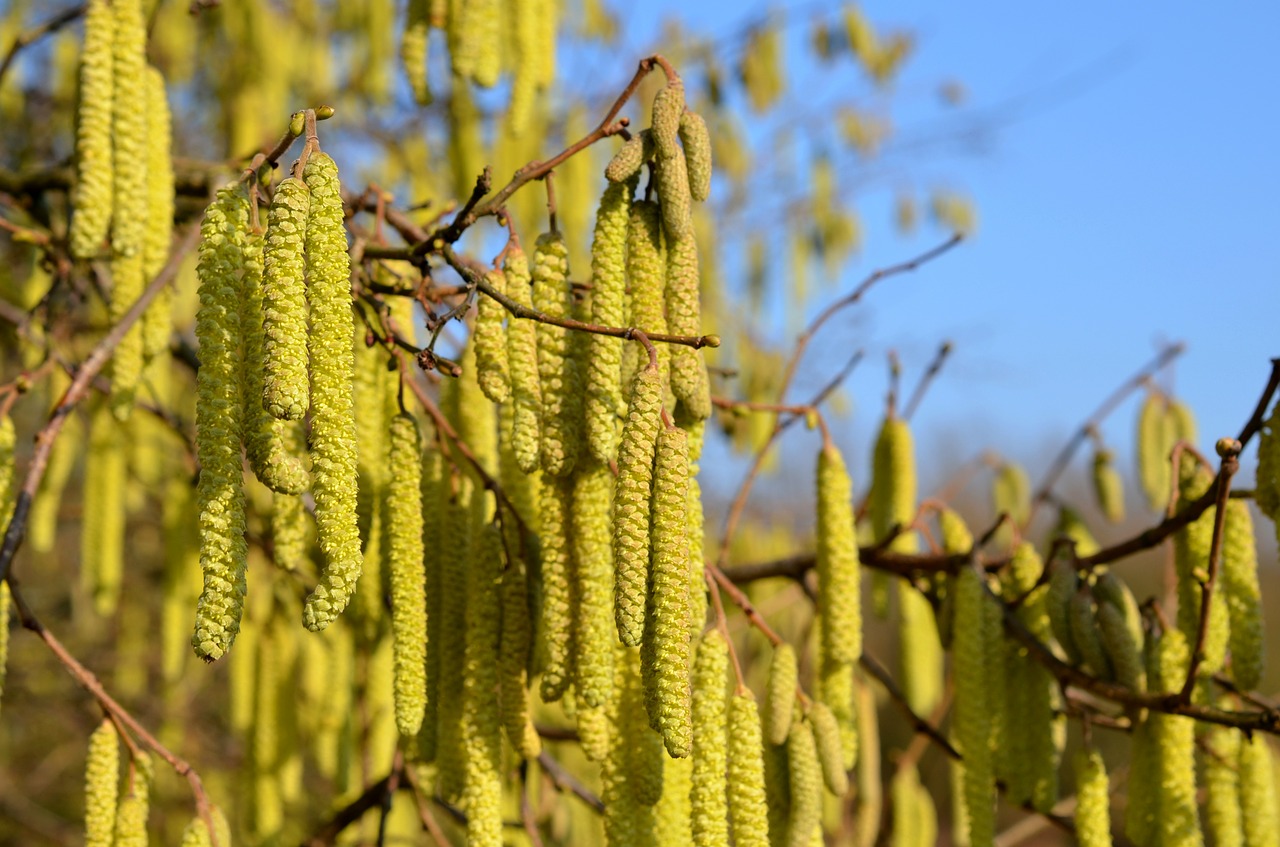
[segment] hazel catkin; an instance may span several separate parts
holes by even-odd
[[[1245,501],[1230,499],[1226,507],[1221,554],[1221,584],[1230,621],[1229,647],[1231,655],[1230,673],[1236,684],[1246,690],[1253,690],[1260,684],[1265,663],[1265,646],[1262,601],[1258,578],[1256,544],[1250,512]]]
[[[582,448],[582,422],[581,369],[585,364],[569,354],[571,345],[568,329],[540,322],[536,325],[538,369],[542,399],[540,459],[541,468],[550,476],[562,476],[572,469]],[[561,232],[554,231],[542,234],[536,242],[532,272],[533,284],[532,296],[534,306],[545,314],[555,317],[567,317],[570,311],[572,296],[568,280],[568,249]]]
[[[630,205],[635,179],[624,183],[609,183],[604,191],[597,214],[592,252],[592,277],[591,322],[602,326],[622,326],[625,314],[625,252]],[[618,417],[622,410],[621,369],[622,343],[618,338],[593,333],[589,338],[586,368],[585,405],[587,444],[592,454],[602,462],[614,461],[618,440]]]
[[[543,604],[539,641],[543,655],[540,694],[545,703],[558,700],[572,681],[571,642],[573,597],[570,578],[571,559],[570,538],[573,490],[573,480],[552,478],[545,481],[539,501],[540,553]]]
[[[575,668],[575,684],[579,705],[594,708],[606,705],[612,686],[613,670],[611,661],[614,642],[614,566],[610,532],[610,521],[614,479],[610,467],[593,459],[579,465],[574,475],[572,522],[573,576],[576,588],[573,635],[573,664]]]
[[[538,468],[540,460],[540,424],[542,412],[542,402],[538,368],[536,326],[533,321],[518,319],[513,316],[509,321],[507,332],[507,355],[514,407],[511,441],[517,464],[524,473],[531,473]],[[507,293],[517,303],[526,307],[531,307],[531,277],[528,260],[518,245],[513,244],[508,249],[504,267],[508,286]]]
[[[774,646],[769,672],[764,726],[765,736],[771,744],[778,745],[785,743],[790,729],[798,682],[798,664],[794,648],[788,643],[784,642]]]
[[[661,401],[660,371],[650,364],[637,373],[633,381],[630,408],[624,425],[618,456],[618,474],[615,488],[613,538],[615,569],[615,619],[619,639],[628,646],[637,646],[643,636],[646,586],[648,581],[650,554],[650,506],[654,457],[660,421]]]
[[[705,121],[698,113],[686,111],[680,116],[679,135],[686,156],[688,179],[691,197],[694,201],[703,202],[709,197],[712,173],[712,151],[710,137]]]
[[[822,643],[826,661],[844,664],[856,662],[861,656],[862,627],[860,595],[860,562],[855,530],[852,501],[852,484],[842,456],[834,445],[825,445],[819,454],[817,473],[817,493],[818,531],[817,570],[819,583],[818,606],[822,621]]]
[[[1077,803],[1074,818],[1078,843],[1084,847],[1111,847],[1108,779],[1105,765],[1098,750],[1081,750],[1076,755],[1075,762]]]
[[[728,843],[728,805],[726,775],[727,764],[726,711],[726,676],[729,665],[728,645],[719,629],[712,629],[703,636],[697,648],[693,672],[693,736],[692,749],[693,769],[690,795],[693,842],[700,847],[715,847]]]
[[[757,703],[749,690],[733,695],[728,706],[728,793],[730,821],[735,845],[739,847],[766,847],[769,843],[769,831],[765,791],[762,731]]]
[[[654,144],[651,130],[645,129],[634,135],[621,146],[606,167],[605,176],[610,182],[624,183],[637,175],[644,164],[654,157]]]
[[[72,195],[72,215],[69,238],[72,255],[78,258],[92,258],[98,253],[107,235],[113,207],[113,161],[112,157],[113,63],[114,21],[111,4],[104,0],[91,0],[85,7],[85,33],[80,65],[80,94],[76,132],[76,181]]]
[[[391,616],[394,641],[394,695],[396,724],[401,735],[408,738],[416,735],[422,722],[426,698],[426,605],[423,564],[424,553],[421,490],[421,462],[418,427],[412,416],[402,412],[391,419],[388,458],[387,537],[390,543],[387,555],[390,578]]]
[[[477,377],[481,390],[488,399],[496,403],[506,403],[510,390],[510,383],[508,363],[508,345],[502,329],[506,311],[495,298],[477,292],[477,309],[472,341],[475,350]],[[500,293],[507,294],[507,276],[501,269],[491,269],[485,275],[485,282]]]
[[[85,793],[85,847],[111,847],[114,834],[119,780],[119,737],[114,725],[110,720],[104,719],[90,737],[86,762]]]
[[[284,420],[300,420],[306,414],[309,402],[305,268],[305,251],[311,200],[307,184],[301,179],[289,177],[278,183],[268,215],[262,286],[263,377],[260,403],[273,417]]]

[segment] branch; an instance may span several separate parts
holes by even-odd
[[[963,757],[942,733],[927,720],[913,711],[905,696],[887,671],[876,659],[865,652],[859,657],[859,665],[882,685],[891,699],[906,715],[915,732],[919,733],[927,737],[947,755],[956,761],[962,761]]]
[[[544,771],[558,790],[568,792],[576,796],[598,813],[603,813],[605,808],[603,801],[585,787],[554,758],[544,749],[538,756],[538,761]]]
[[[69,8],[57,14],[48,20],[16,36],[0,64],[0,83],[4,78],[20,51],[47,35],[52,34],[75,20],[84,14],[86,10],[85,3]]]
[[[301,842],[300,847],[328,847],[348,827],[357,821],[368,811],[379,806],[386,794],[395,771],[367,787],[361,795],[339,811],[328,821],[322,825],[309,837]]]

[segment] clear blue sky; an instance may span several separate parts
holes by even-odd
[[[1204,448],[1220,435],[1234,434],[1254,405],[1280,343],[1280,120],[1275,103],[1280,99],[1280,4],[1233,2],[1209,8],[1188,3],[1150,4],[947,2],[864,2],[866,16],[879,25],[908,27],[918,35],[917,51],[899,86],[916,90],[955,76],[968,88],[965,114],[997,107],[1003,118],[981,151],[934,154],[921,164],[923,178],[945,178],[972,194],[980,213],[978,238],[915,277],[888,284],[872,296],[858,323],[845,324],[872,353],[898,348],[911,375],[919,372],[942,337],[958,345],[950,366],[917,419],[924,445],[995,445],[1028,462],[1058,444],[1112,388],[1154,354],[1160,340],[1183,339],[1189,346],[1176,368],[1176,389],[1198,412]],[[614,4],[638,49],[652,45],[658,19],[675,14],[693,30],[728,33],[769,9],[791,9],[791,42],[807,38],[812,4],[650,2]],[[867,212],[868,246],[847,272],[846,288],[870,269],[905,257],[939,239],[936,230],[906,241],[892,233],[881,210],[890,199],[887,191],[858,203]],[[857,409],[851,436],[861,445],[876,422],[885,385],[879,359],[855,376],[851,387]],[[1103,430],[1126,457],[1137,411],[1131,402]],[[899,120],[910,130],[910,110]]]

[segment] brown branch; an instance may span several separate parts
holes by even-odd
[[[891,699],[907,717],[915,732],[924,735],[954,760],[962,761],[962,756],[939,730],[927,720],[914,712],[905,696],[886,669],[875,659],[864,651],[859,660],[859,665],[880,683]]]
[[[544,749],[538,756],[539,763],[556,788],[561,791],[573,794],[598,813],[603,813],[605,808],[603,801],[588,789],[570,773],[553,757]]]
[[[46,36],[55,32],[74,21],[85,13],[87,4],[81,4],[62,11],[43,23],[37,25],[28,30],[17,35],[0,63],[0,81],[1,83],[20,51]]]
[[[389,775],[368,786],[362,794],[338,812],[301,843],[300,847],[329,847],[343,831],[357,821],[368,811],[379,806],[382,802],[394,774]]]
[[[771,643],[775,647],[779,646],[784,641],[767,623],[744,593],[737,587],[731,579],[715,565],[706,562],[706,571],[730,597],[748,619]]]
[[[928,389],[942,368],[953,349],[951,341],[945,341],[941,346],[918,383],[902,414],[903,419],[909,421],[920,404]]]

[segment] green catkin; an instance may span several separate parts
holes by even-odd
[[[1059,511],[1058,520],[1050,535],[1051,539],[1061,538],[1071,541],[1074,545],[1074,551],[1077,556],[1090,556],[1097,552],[1100,548],[1087,526],[1077,511],[1068,506],[1062,506]]]
[[[1184,402],[1176,399],[1170,399],[1167,414],[1170,421],[1172,436],[1172,444],[1181,441],[1194,447],[1198,439],[1197,424],[1193,412]]]
[[[1096,750],[1082,750],[1077,752],[1075,762],[1077,803],[1074,818],[1077,839],[1081,847],[1109,847],[1112,843],[1110,831],[1109,793],[1107,773],[1101,754]]]
[[[390,573],[391,616],[394,639],[394,686],[396,722],[400,734],[405,737],[414,736],[420,730],[427,695],[425,670],[426,648],[426,605],[423,564],[424,554],[421,490],[421,461],[418,427],[412,415],[400,413],[391,420],[388,460],[387,534],[390,544],[387,554]]]
[[[787,741],[787,752],[790,793],[790,802],[787,827],[787,844],[791,847],[810,847],[814,830],[821,823],[823,779],[816,743],[812,729],[807,721],[793,720]]]
[[[651,572],[642,651],[645,667],[646,704],[651,724],[662,734],[668,753],[676,759],[689,755],[691,743],[690,664],[689,635],[689,552],[686,517],[689,467],[686,435],[681,429],[671,428],[660,431],[656,447],[651,544]]]
[[[264,406],[264,373],[271,362],[265,351],[267,337],[264,327],[264,246],[261,232],[251,231],[243,236],[243,268],[239,296],[240,322],[243,339],[243,355],[241,361],[241,400],[246,454],[257,478],[277,493],[295,495],[303,493],[309,484],[309,475],[301,458],[290,453],[303,453],[306,445],[297,443],[300,439],[290,436],[290,429],[299,425],[279,420]],[[302,354],[300,377],[305,387],[306,380],[305,337],[305,311],[298,340]]]
[[[499,847],[502,843],[501,796],[502,792],[500,716],[495,694],[498,685],[500,590],[497,581],[502,569],[502,540],[498,526],[491,524],[482,529],[478,554],[469,571],[466,599],[466,640],[461,708],[465,774],[464,802],[467,813],[467,844],[476,847]]]
[[[1000,466],[993,483],[993,503],[997,514],[1007,514],[1016,525],[1024,525],[1030,513],[1030,484],[1025,470],[1019,464],[1005,463]]]
[[[609,183],[602,196],[597,214],[592,252],[591,322],[597,325],[617,327],[625,324],[625,260],[627,229],[631,199],[635,189],[635,179],[624,183]],[[623,410],[621,383],[622,340],[605,335],[591,334],[586,365],[585,410],[587,444],[591,453],[602,462],[614,461],[618,442],[618,417]]]
[[[90,737],[86,762],[85,793],[85,847],[111,847],[115,826],[119,777],[119,737],[114,725],[110,720],[104,719]]]
[[[1146,688],[1146,676],[1141,654],[1141,645],[1134,638],[1125,620],[1124,613],[1112,603],[1099,601],[1096,608],[1097,634],[1116,681],[1137,692],[1144,692]]]
[[[503,725],[512,748],[524,759],[536,759],[541,751],[541,739],[532,723],[528,701],[529,665],[532,637],[529,611],[528,580],[523,560],[515,559],[502,575],[502,617],[500,671],[500,706]]]
[[[1098,449],[1094,456],[1092,466],[1092,483],[1099,510],[1110,523],[1121,523],[1124,518],[1124,482],[1114,464],[1111,451],[1104,449]]]
[[[668,841],[673,840],[681,844],[694,844],[691,795],[693,767],[694,763],[691,758],[673,759],[661,755],[663,774],[663,794],[654,808],[655,818],[654,831]]]
[[[610,534],[610,519],[614,478],[608,465],[592,460],[579,465],[574,477],[572,528],[573,576],[576,586],[573,631],[573,664],[575,668],[575,684],[579,706],[598,707],[605,705],[613,686],[612,647],[614,640],[614,565]]]
[[[1196,801],[1195,752],[1195,721],[1188,717],[1152,712],[1149,717],[1156,758],[1155,770],[1159,794],[1159,810],[1156,825],[1161,835],[1161,843],[1167,847],[1198,847],[1203,844]],[[1181,690],[1190,658],[1187,641],[1179,629],[1171,629],[1165,632],[1155,648],[1157,690],[1171,692]]]
[[[852,503],[852,485],[843,457],[834,445],[825,445],[819,454],[817,469],[817,567],[819,590],[818,610],[823,622],[822,637],[824,661],[851,665],[860,658],[862,650],[862,628],[860,594],[860,565]]]
[[[146,829],[148,808],[146,801],[136,793],[132,793],[121,800],[116,815],[113,841],[114,847],[146,847],[148,842]]]
[[[678,133],[680,122],[685,106],[685,95],[683,82],[678,78],[668,80],[667,84],[656,93],[652,105],[651,128],[656,154],[659,159],[670,159],[679,153]]]
[[[437,784],[449,797],[460,797],[465,778],[461,727],[462,717],[456,709],[438,707],[460,700],[464,689],[467,596],[469,589],[469,575],[480,566],[481,547],[480,542],[487,511],[487,499],[469,476],[458,472],[451,483],[445,482],[446,498],[444,525],[459,538],[453,553],[437,557],[439,612],[427,619],[439,619],[439,631],[428,633],[429,644],[438,644],[438,682],[435,690],[438,696],[429,699],[437,704],[436,748]],[[456,410],[459,385],[449,392],[448,413]]]
[[[277,494],[272,497],[271,525],[274,562],[283,570],[293,573],[300,571],[309,560],[308,551],[309,520],[303,498],[299,496]]]
[[[402,36],[399,54],[403,68],[418,106],[430,105],[432,98],[428,77],[429,33],[429,0],[412,0],[408,5],[405,27]]]
[[[324,628],[345,609],[363,566],[356,520],[357,484],[352,386],[354,378],[353,321],[350,299],[349,260],[343,226],[343,212],[337,166],[326,153],[314,153],[306,165],[305,177],[312,201],[306,243],[309,286],[308,293],[312,323],[309,341],[312,413],[313,481],[318,542],[325,560],[319,584],[307,598],[303,612],[304,624],[313,632]]]
[[[727,768],[726,680],[729,664],[728,645],[719,629],[712,629],[704,635],[697,649],[693,672],[693,735],[692,752],[693,768],[691,792],[693,843],[699,847],[717,847],[728,843],[728,806],[726,776]]]
[[[638,650],[621,647],[610,651],[616,655],[615,667],[620,678],[614,683],[617,690],[608,706],[614,711],[616,730],[609,742],[611,750],[615,746],[628,774],[629,792],[633,800],[641,806],[650,807],[660,802],[665,789],[665,755],[662,737],[648,725]]]
[[[1277,800],[1273,761],[1265,736],[1256,732],[1252,738],[1241,740],[1239,763],[1240,797],[1245,843],[1249,847],[1276,847],[1280,842],[1280,817],[1277,813]]]
[[[540,501],[542,605],[542,616],[539,637],[542,662],[541,696],[544,702],[553,702],[561,697],[573,678],[571,638],[574,600],[570,581],[571,557],[569,536],[571,525],[573,490],[573,480],[547,479],[542,489]]]
[[[197,605],[195,631],[192,642],[197,655],[209,662],[218,659],[229,649],[239,630],[246,588],[245,573],[247,552],[241,458],[240,347],[237,274],[242,257],[241,240],[248,223],[248,203],[243,188],[235,183],[221,190],[203,218],[198,268],[200,306],[195,323],[201,366],[197,372],[196,451],[200,472],[197,489],[201,559],[204,586]]]
[[[196,817],[190,821],[182,833],[180,847],[211,847],[212,843],[208,828],[202,818]]]
[[[289,176],[278,184],[268,214],[262,292],[262,390],[259,402],[273,417],[284,420],[301,420],[307,411],[309,402],[307,335],[308,331],[307,294],[305,281],[306,243],[311,202],[310,192],[305,181]]]
[[[252,725],[249,730],[250,763],[253,774],[253,831],[265,841],[279,835],[284,823],[284,810],[279,773],[281,758],[281,696],[286,660],[282,641],[275,620],[262,622],[257,643],[256,673],[253,683]],[[260,620],[251,614],[250,619],[256,625]]]
[[[765,790],[767,802],[767,818],[770,846],[777,847],[787,844],[790,800],[790,779],[786,744],[778,745],[766,744],[763,749],[764,761]]]
[[[96,505],[84,510],[81,535],[81,582],[83,590],[91,598],[98,615],[113,614],[118,604],[123,573],[126,516],[124,498],[126,483],[125,446],[121,427],[104,405],[99,405],[92,414],[84,482],[84,502]]]
[[[561,476],[571,471],[582,448],[581,361],[565,357],[570,348],[570,333],[561,327],[539,322],[536,327],[537,354],[542,402],[541,429],[541,468],[552,477]],[[568,281],[568,249],[561,232],[554,231],[542,234],[536,242],[533,265],[533,302],[536,308],[551,317],[567,317],[570,311],[572,296]]]
[[[1089,669],[1100,678],[1109,680],[1113,678],[1113,671],[1099,635],[1094,609],[1093,597],[1087,587],[1082,586],[1071,599],[1068,611],[1072,640]]]
[[[988,657],[987,630],[985,606],[988,601],[982,579],[974,568],[963,568],[955,581],[956,613],[953,652],[955,665],[956,697],[953,729],[964,757],[964,794],[969,817],[969,843],[975,847],[991,844],[994,837],[995,815],[995,785],[989,727],[993,703]]]
[[[769,672],[764,723],[765,736],[771,744],[780,745],[785,743],[789,733],[798,684],[798,665],[795,649],[788,643],[784,642],[774,646]]]
[[[1046,597],[1046,606],[1052,632],[1066,658],[1074,665],[1083,662],[1082,652],[1075,645],[1071,624],[1071,603],[1080,586],[1079,579],[1073,566],[1068,562],[1056,558],[1050,563],[1048,591]]]
[[[488,399],[496,403],[506,402],[510,392],[510,380],[508,372],[508,346],[503,327],[506,311],[496,299],[482,293],[477,293],[477,310],[473,334],[473,343],[476,358],[477,378],[482,391]],[[506,294],[508,289],[506,273],[499,269],[492,269],[485,274],[485,282],[500,293]]]
[[[426,673],[427,702],[417,744],[419,757],[425,762],[434,761],[436,749],[436,733],[439,717],[438,702],[442,691],[441,680],[442,607],[441,574],[445,567],[443,559],[454,560],[456,556],[441,557],[436,548],[436,542],[441,536],[445,516],[451,509],[444,455],[436,444],[430,443],[422,458],[421,491],[423,510],[424,567],[427,616]]]
[[[595,762],[604,762],[610,750],[610,732],[608,707],[589,708],[584,706],[576,709],[574,717],[584,753],[589,760]],[[645,723],[644,729],[657,738],[660,748],[661,740]],[[572,699],[574,690],[570,689],[565,694],[566,702]],[[617,697],[610,697],[611,705]],[[572,711],[566,705],[566,712]]]
[[[1192,522],[1174,534],[1174,560],[1177,577],[1177,624],[1187,643],[1197,643],[1203,593],[1201,585],[1207,579],[1215,513],[1215,509],[1208,509]],[[1214,673],[1223,667],[1230,636],[1231,624],[1228,618],[1228,606],[1224,591],[1213,591],[1210,602],[1209,618],[1200,670],[1204,673]],[[1213,484],[1214,477],[1207,469],[1193,465],[1190,456],[1183,459],[1179,485],[1179,503],[1190,504],[1207,492]]]
[[[658,157],[654,166],[654,174],[657,187],[657,193],[661,206],[663,224],[666,237],[671,242],[691,237],[693,233],[692,211],[687,164],[684,153],[677,149],[676,154],[669,158]]]
[[[769,833],[767,803],[765,792],[762,729],[756,701],[750,691],[745,689],[731,698],[728,709],[728,774],[727,785],[730,821],[733,835],[733,843],[739,847],[769,847]]]
[[[1243,734],[1234,728],[1214,726],[1207,733],[1204,742],[1203,764],[1206,790],[1205,813],[1205,825],[1214,847],[1244,847],[1244,835],[1241,804],[1239,761]]]
[[[665,298],[669,331],[674,335],[697,336],[701,333],[700,277],[697,242],[691,233],[681,238],[667,237],[667,272]],[[701,352],[686,345],[673,345],[670,354],[670,383],[673,394],[681,403],[689,417],[694,420],[705,420],[711,413],[710,391],[706,369]]]
[[[69,237],[72,255],[78,258],[91,258],[97,255],[108,232],[113,208],[113,165],[112,142],[114,21],[111,4],[104,0],[90,0],[86,7],[84,43],[80,67],[80,92],[76,136],[76,160],[77,176],[72,198],[73,209]]]
[[[1280,517],[1280,402],[1276,403],[1260,431],[1257,455],[1256,488],[1255,500],[1260,511],[1274,522]]]
[[[511,441],[517,464],[524,473],[531,473],[538,468],[540,461],[540,423],[542,412],[542,404],[537,355],[537,329],[534,321],[518,319],[513,316],[509,322],[507,333],[507,346],[514,411]],[[508,249],[505,267],[509,295],[518,305],[531,308],[531,277],[528,260],[517,244]]]
[[[514,48],[515,60],[508,114],[508,125],[513,136],[518,138],[524,135],[532,120],[538,90],[541,86],[538,67],[542,60],[541,53],[552,48],[539,43],[539,17],[551,16],[550,10],[541,7],[541,3],[518,0],[512,4],[511,38]]]
[[[1152,390],[1147,393],[1139,414],[1136,451],[1139,481],[1150,508],[1155,511],[1163,511],[1169,499],[1172,479],[1169,453],[1174,445],[1173,425],[1168,414],[1165,399]]]
[[[616,628],[620,641],[627,646],[638,646],[643,635],[646,587],[648,579],[650,554],[650,507],[654,458],[662,403],[661,373],[656,367],[650,365],[637,372],[632,384],[631,403],[624,426],[618,456],[618,475],[615,488],[613,536],[613,550],[616,569],[614,603]]]
[[[44,554],[52,551],[56,543],[59,525],[59,516],[64,490],[74,470],[77,458],[83,443],[83,426],[81,417],[73,414],[64,419],[63,430],[52,446],[45,474],[33,500],[28,521],[27,542],[34,552]]]
[[[824,702],[814,702],[811,706],[808,717],[813,730],[825,785],[834,796],[842,798],[849,788],[848,775],[844,765],[843,745],[840,726],[834,713]]]
[[[605,175],[609,182],[624,183],[635,177],[645,163],[651,161],[654,155],[654,144],[651,130],[645,129],[634,135],[617,151],[606,167]]]
[[[692,199],[698,202],[703,202],[709,197],[712,173],[712,150],[710,136],[704,119],[696,112],[686,111],[680,116],[679,127],[679,134],[687,161],[688,180]]]
[[[1224,521],[1220,568],[1221,585],[1230,619],[1229,645],[1231,654],[1230,673],[1236,684],[1246,690],[1255,689],[1260,684],[1265,663],[1265,646],[1262,605],[1257,570],[1257,553],[1252,521],[1247,504],[1241,500],[1228,500]]]
[[[146,178],[147,182],[147,226],[144,238],[143,263],[143,276],[148,282],[156,277],[168,259],[174,219],[174,179],[171,155],[171,119],[164,78],[156,68],[148,66],[146,70],[147,154]],[[144,357],[148,360],[167,350],[172,330],[171,308],[173,287],[169,284],[160,291],[142,316]]]
[[[820,667],[819,691],[818,698],[833,714],[837,722],[841,741],[842,765],[846,771],[853,768],[857,760],[859,738],[857,726],[857,716],[854,703],[856,696],[853,665],[825,662]]]
[[[651,201],[639,200],[632,204],[628,226],[627,273],[629,284],[630,324],[648,333],[667,333],[667,321],[664,311],[666,269],[658,205]],[[630,380],[636,372],[644,368],[648,361],[648,350],[638,342],[624,346],[623,373]],[[656,344],[655,349],[663,386],[669,383],[670,345]],[[691,440],[691,459],[696,460],[696,452]]]

